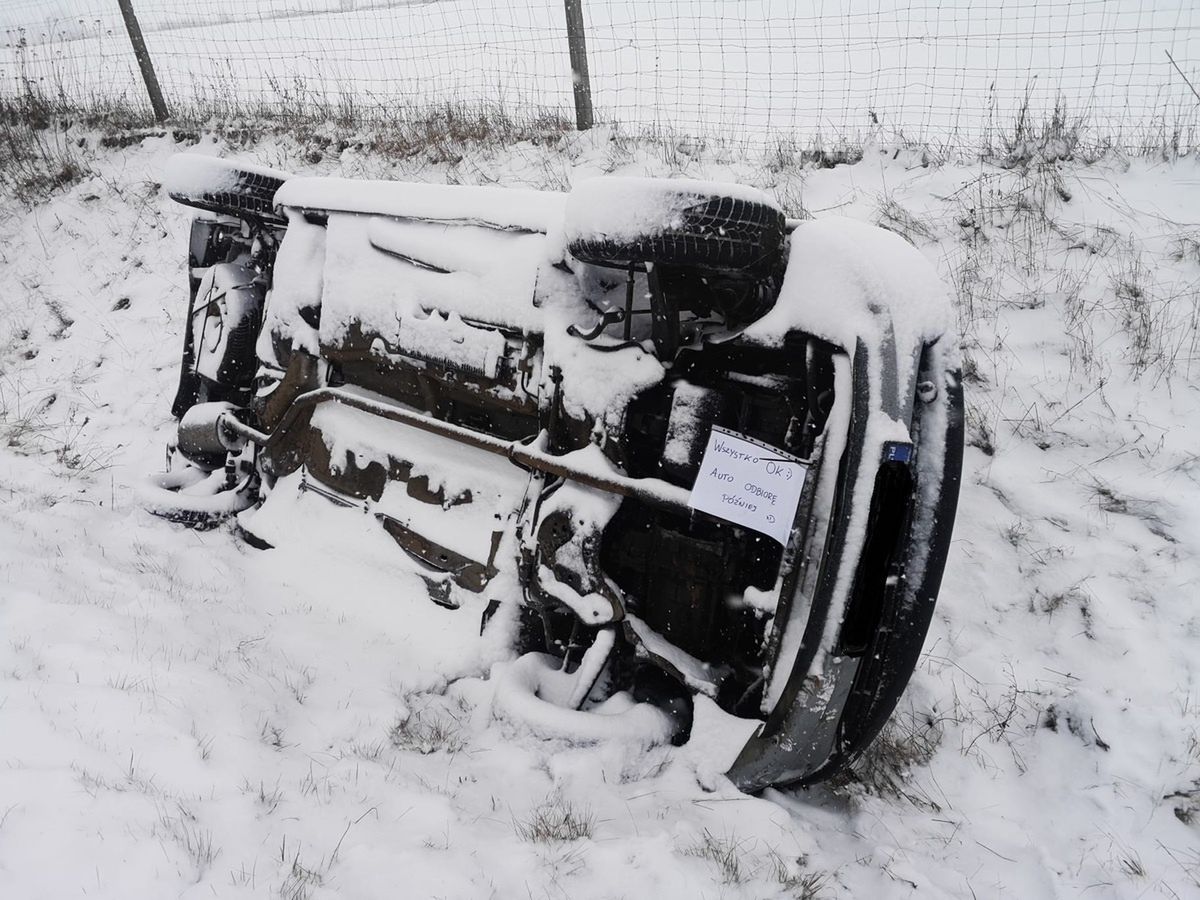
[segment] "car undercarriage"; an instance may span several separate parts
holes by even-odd
[[[433,602],[479,613],[483,630],[503,636],[516,662],[499,675],[495,711],[548,735],[683,743],[693,738],[693,698],[703,695],[753,731],[728,773],[743,790],[820,781],[841,770],[866,748],[888,718],[917,663],[949,550],[961,465],[964,403],[946,292],[918,251],[894,234],[849,220],[788,220],[769,196],[739,185],[613,177],[583,181],[569,193],[308,178],[190,154],[176,158],[166,180],[173,198],[198,209],[189,247],[190,296],[179,386],[172,408],[180,427],[150,506],[162,514],[201,528],[231,518],[252,543],[271,547],[287,536],[277,525],[302,495],[367,514],[421,572]]]

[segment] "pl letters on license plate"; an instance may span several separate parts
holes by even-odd
[[[699,473],[687,503],[692,508],[768,535],[786,546],[793,523],[808,469],[808,463],[782,451],[714,425],[710,434]]]

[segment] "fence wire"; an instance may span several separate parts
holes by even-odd
[[[852,144],[873,136],[964,146],[986,145],[1015,130],[1017,120],[1085,122],[1093,133],[1129,150],[1173,140],[1193,148],[1200,115],[1200,7],[1192,0],[1147,4],[1133,0],[870,0],[852,5],[818,0],[582,0],[596,120],[620,123],[625,128],[722,139],[748,145],[845,141]],[[217,114],[327,112],[380,121],[444,105],[500,110],[513,117],[574,116],[563,0],[133,0],[167,103],[175,109]],[[116,100],[145,105],[145,92],[115,0],[0,0],[0,97],[32,88],[80,105]]]

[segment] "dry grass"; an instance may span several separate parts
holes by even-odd
[[[536,807],[523,819],[513,818],[514,831],[521,840],[536,843],[571,842],[579,840],[591,840],[595,825],[595,816],[588,808],[577,806],[556,795],[548,798]]]
[[[276,891],[281,900],[308,900],[314,890],[323,886],[328,867],[324,858],[315,866],[307,864],[303,861],[301,848],[296,847],[289,850],[286,835],[282,839],[279,855],[279,861],[285,868],[285,876]]]
[[[303,157],[313,165],[351,150],[393,160],[419,157],[430,164],[460,162],[471,148],[507,146],[523,142],[557,144],[572,128],[566,115],[553,109],[509,110],[500,104],[478,105],[447,103],[428,106],[381,103],[375,105],[351,95],[326,96],[307,90],[302,82],[274,85],[274,91],[247,103],[216,82],[211,91],[199,91],[194,98],[173,102],[168,125],[156,123],[141,104],[95,98],[79,102],[26,83],[23,93],[0,97],[0,192],[29,206],[76,183],[89,174],[89,152],[96,146],[110,148],[126,146],[151,136],[173,135],[179,141],[193,140],[202,132],[214,134],[235,148],[248,148],[267,138],[283,136],[300,145]]]
[[[413,694],[404,698],[409,711],[398,716],[388,733],[388,741],[396,750],[413,751],[425,755],[441,752],[452,754],[460,752],[466,747],[468,742],[465,730],[465,720],[469,713],[469,708],[461,699],[455,703],[447,703],[443,697],[416,698]]]
[[[922,789],[912,783],[910,776],[912,770],[929,764],[942,741],[944,720],[928,714],[920,714],[911,709],[903,709],[896,712],[883,728],[877,738],[855,762],[849,772],[835,779],[835,787],[853,786],[872,795],[904,800],[920,807],[936,811],[940,808]]]
[[[155,835],[173,840],[184,852],[194,868],[194,876],[197,883],[201,880],[220,852],[220,848],[215,845],[212,831],[202,826],[196,816],[183,801],[175,801],[173,809],[161,810],[158,823],[155,828]]]
[[[742,843],[731,836],[721,837],[716,836],[706,829],[698,840],[683,851],[685,855],[705,860],[713,865],[720,874],[721,882],[725,884],[739,884],[746,880],[747,876],[742,859],[745,849]]]
[[[808,859],[804,854],[790,861],[773,848],[768,848],[765,856],[755,851],[754,842],[743,840],[732,834],[719,836],[706,829],[699,838],[682,849],[683,855],[703,860],[715,869],[721,884],[735,886],[760,886],[774,896],[785,896],[800,900],[816,900],[828,879],[828,873],[807,869]]]
[[[49,455],[68,472],[93,475],[110,467],[114,450],[99,443],[93,436],[89,417],[73,402],[60,402],[57,392],[29,388],[23,381],[8,377],[0,377],[0,442],[14,451],[29,455]]]
[[[87,163],[77,147],[72,145],[56,114],[53,104],[32,90],[15,97],[0,97],[0,190],[26,204],[30,204],[80,180],[87,172]]]
[[[1028,87],[1022,104],[1008,127],[999,129],[996,136],[999,146],[991,149],[1005,168],[1038,164],[1053,163],[1074,158],[1086,129],[1087,114],[1070,114],[1064,99],[1060,97],[1047,117],[1037,116],[1031,109],[1032,88]]]

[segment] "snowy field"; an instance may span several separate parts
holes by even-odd
[[[1125,149],[1160,144],[1177,130],[1187,146],[1195,145],[1200,114],[1191,85],[1200,84],[1200,8],[1191,0],[878,0],[870,4],[798,4],[790,0],[586,0],[583,5],[592,91],[598,117],[627,127],[731,138],[757,147],[783,141],[857,142],[874,137],[971,147],[995,141],[1024,107],[1039,121],[1058,108],[1070,122],[1083,119]],[[167,102],[175,111],[272,111],[287,118],[315,109],[385,120],[439,104],[500,109],[520,118],[548,111],[574,119],[563,0],[134,0]],[[86,102],[120,99],[144,105],[145,93],[115,2],[108,0],[0,0],[0,94],[20,92],[26,78],[47,94]]]
[[[603,132],[395,161],[347,149],[339,155],[275,138],[238,151],[259,163],[309,173],[562,188],[583,177],[611,171],[743,181],[777,195],[793,214],[843,214],[884,224],[914,240],[956,290],[968,374],[969,438],[956,539],[925,655],[887,735],[849,783],[817,790],[740,795],[713,769],[714,717],[704,704],[690,745],[643,752],[542,741],[493,719],[488,668],[496,653],[477,638],[479,608],[439,609],[390,539],[365,535],[358,517],[314,499],[311,535],[284,550],[254,551],[227,529],[195,532],[150,516],[137,502],[138,485],[161,467],[184,317],[188,213],[165,198],[158,183],[176,144],[168,137],[83,154],[92,174],[36,206],[0,205],[0,896],[7,898],[283,897],[288,898],[1111,898],[1200,896],[1200,227],[1200,168],[1193,157],[1170,163],[1116,158],[1010,170],[976,162],[923,165],[919,153],[869,147],[860,164],[814,171],[742,154],[699,153],[611,139]]]

